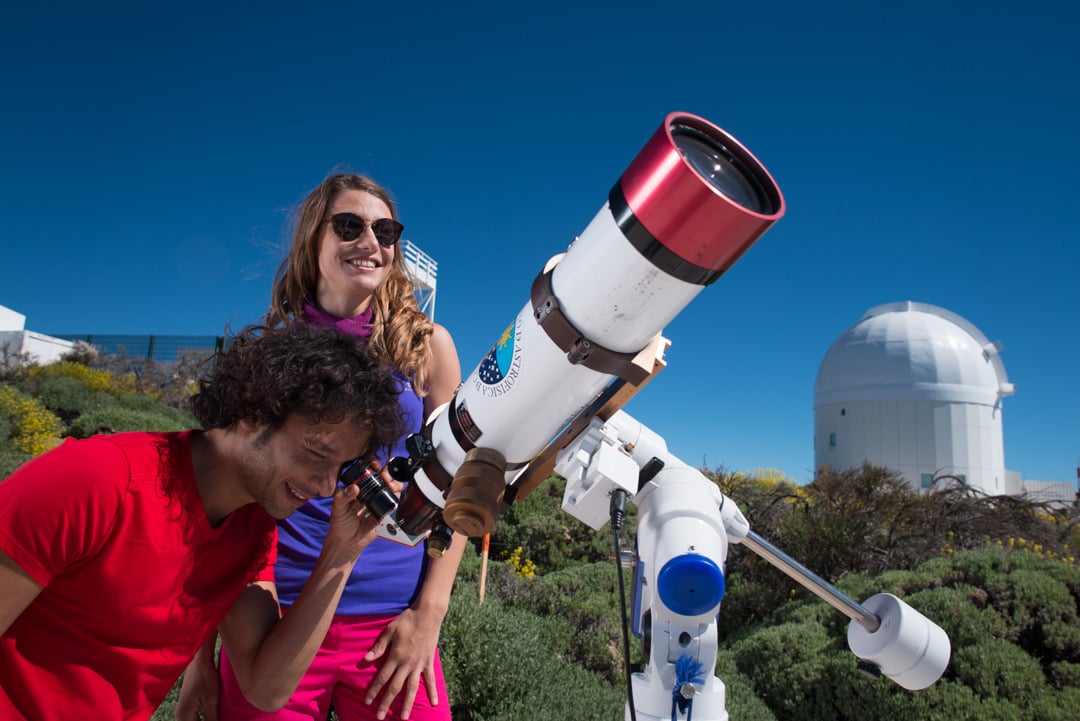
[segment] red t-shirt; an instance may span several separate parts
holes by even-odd
[[[0,719],[66,720],[71,719],[147,719],[153,714],[203,641],[216,628],[247,584],[253,580],[273,580],[272,566],[276,539],[274,520],[255,503],[236,510],[216,529],[209,526],[192,471],[191,432],[175,433],[126,433],[68,442],[23,466],[0,484],[0,549],[44,588],[0,638]]]

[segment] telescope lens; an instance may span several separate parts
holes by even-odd
[[[771,214],[775,212],[774,206],[761,183],[747,165],[718,140],[694,128],[680,124],[672,124],[671,134],[677,148],[685,159],[699,175],[730,200],[747,209],[762,214]]]

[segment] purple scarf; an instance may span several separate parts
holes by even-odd
[[[303,314],[305,319],[317,325],[334,327],[341,333],[366,339],[371,337],[374,309],[373,304],[354,318],[341,318],[326,312],[310,301],[305,301],[303,307]]]

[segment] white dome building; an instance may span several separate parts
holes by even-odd
[[[814,390],[814,436],[815,466],[841,470],[862,465],[864,461],[899,471],[914,489],[926,489],[936,475],[949,474],[992,496],[1008,492],[1004,459],[1001,398],[1015,393],[999,356],[1001,344],[991,342],[968,321],[935,305],[901,302],[874,307],[832,344],[819,367]]]

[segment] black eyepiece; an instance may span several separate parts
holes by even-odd
[[[372,514],[381,519],[397,507],[397,498],[389,489],[375,470],[358,460],[348,467],[341,475],[339,480],[346,485],[356,483],[359,488],[358,500],[362,502]]]

